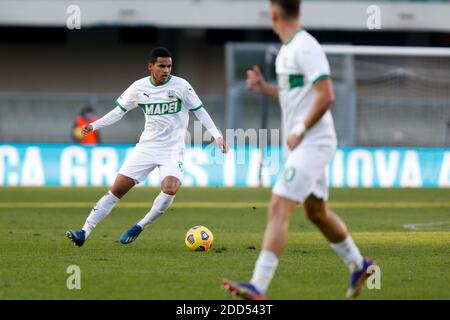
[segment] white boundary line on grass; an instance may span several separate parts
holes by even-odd
[[[421,230],[426,228],[429,227],[437,226],[446,225],[450,224],[450,221],[439,221],[435,222],[420,223],[414,224],[407,224],[403,225],[404,228],[408,230]]]

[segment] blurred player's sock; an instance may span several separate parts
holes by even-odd
[[[92,210],[85,223],[82,229],[85,233],[86,238],[88,237],[97,224],[105,218],[111,211],[115,205],[119,200],[111,191],[107,191],[109,192],[100,199]]]
[[[145,227],[153,222],[158,218],[169,208],[173,201],[175,197],[175,195],[170,195],[163,193],[165,192],[160,192],[160,193],[155,199],[153,203],[153,205],[151,209],[145,216],[142,220],[137,223],[137,225],[138,225],[144,229]]]
[[[253,276],[250,282],[262,295],[264,295],[273,277],[277,267],[278,263],[278,259],[276,255],[272,251],[266,250],[262,250],[257,260],[254,271]]]
[[[363,266],[363,258],[358,248],[355,244],[351,236],[349,234],[346,239],[339,243],[331,244],[331,246],[333,249],[344,262],[348,267],[351,273],[361,269]]]

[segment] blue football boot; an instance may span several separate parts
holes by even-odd
[[[356,271],[351,274],[350,285],[348,289],[347,290],[347,298],[355,298],[360,295],[365,286],[366,282],[366,281],[370,276],[373,273],[369,272],[368,273],[368,268],[373,265],[377,265],[374,261],[369,258],[364,258],[363,263],[363,267],[358,271]]]
[[[222,285],[225,289],[228,292],[232,295],[240,299],[245,300],[265,300],[265,296],[258,291],[253,285],[249,283],[239,282],[235,282],[230,280],[224,279]]]
[[[136,224],[137,225],[132,226],[129,230],[125,231],[120,237],[120,243],[124,244],[128,244],[133,242],[139,235],[143,230],[142,227]]]
[[[76,246],[81,247],[84,243],[86,239],[85,232],[84,230],[68,230],[66,233],[66,235]]]

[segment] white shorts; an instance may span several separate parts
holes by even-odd
[[[164,153],[157,150],[144,149],[140,148],[135,148],[127,158],[120,169],[118,173],[133,179],[138,183],[143,182],[152,171],[157,167],[159,167],[159,173],[161,182],[166,176],[172,176],[177,178],[181,183],[183,180],[183,152],[181,152],[175,156],[168,155],[164,155]]]
[[[283,172],[280,175],[272,191],[275,194],[289,199],[296,202],[303,202],[309,195],[314,194],[318,199],[328,200],[328,182],[326,174],[326,168],[332,159],[336,150],[336,144],[331,143],[326,145],[303,144],[301,143],[297,148],[290,152],[285,163]]]

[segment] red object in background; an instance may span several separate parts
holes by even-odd
[[[91,132],[85,136],[78,139],[79,143],[86,144],[98,144],[99,142],[99,136],[98,131],[95,131]],[[98,117],[94,116],[88,120],[86,119],[81,115],[78,115],[75,121],[75,127],[80,130],[81,130],[82,126],[86,124],[88,124],[93,122],[98,119],[96,118]]]

